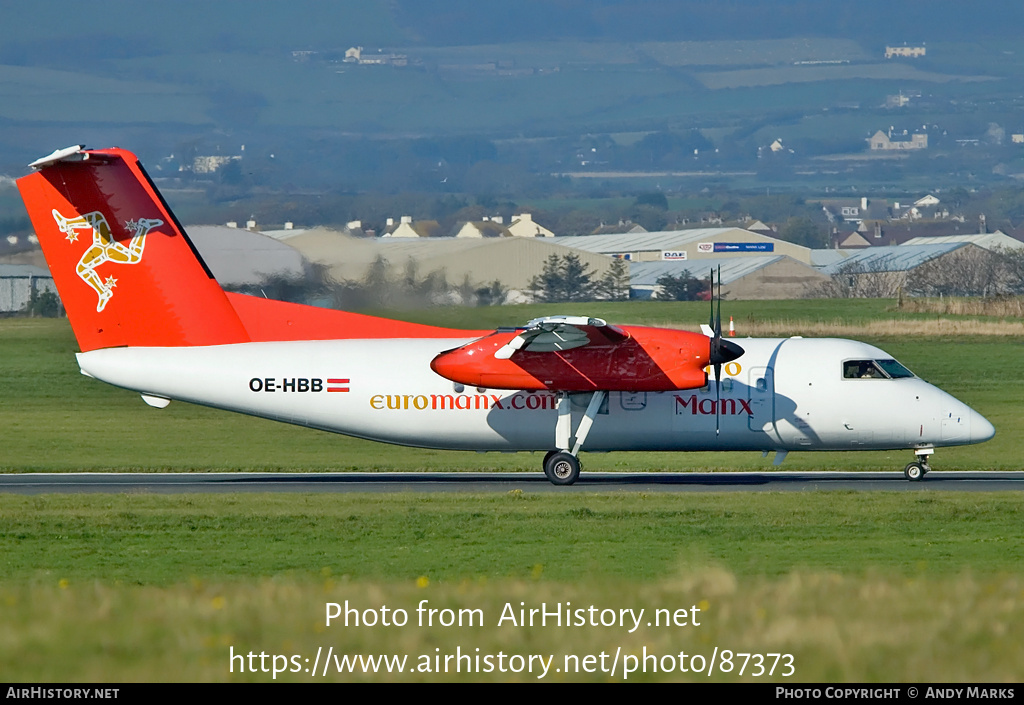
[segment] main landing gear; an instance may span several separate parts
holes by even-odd
[[[607,393],[602,390],[593,393],[584,416],[574,435],[575,441],[570,451],[571,419],[571,400],[569,394],[564,392],[560,393],[558,401],[555,440],[557,449],[547,453],[543,463],[544,472],[549,481],[556,485],[570,485],[576,482],[580,474],[581,466],[578,455],[590,431]]]
[[[905,476],[908,481],[921,481],[924,477],[931,469],[928,462],[929,456],[934,453],[934,448],[923,448],[915,450],[916,460],[905,467],[904,472]]]
[[[555,485],[571,485],[578,479],[581,468],[581,463],[577,457],[566,451],[551,451],[545,457],[543,466],[546,477]]]

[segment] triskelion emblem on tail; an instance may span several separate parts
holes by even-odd
[[[112,276],[102,279],[95,269],[106,261],[124,264],[135,264],[142,260],[146,234],[152,229],[163,224],[163,220],[142,218],[135,220],[130,220],[125,223],[125,229],[133,235],[127,245],[122,244],[114,239],[109,225],[104,215],[97,211],[73,218],[66,218],[53,208],[52,214],[60,230],[68,235],[66,239],[70,242],[76,242],[78,237],[77,229],[90,229],[92,233],[92,244],[83,255],[76,268],[78,276],[98,294],[97,312],[101,312],[113,295],[113,290],[117,284],[117,279]]]

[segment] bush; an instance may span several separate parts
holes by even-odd
[[[56,293],[49,291],[38,292],[33,291],[32,297],[26,306],[24,312],[28,315],[34,317],[46,317],[55,318],[59,316],[61,308],[59,299]]]

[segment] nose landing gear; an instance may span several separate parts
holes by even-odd
[[[905,467],[904,472],[905,476],[908,481],[921,481],[924,477],[931,469],[928,462],[929,456],[934,453],[934,448],[920,448],[915,450],[916,460]]]

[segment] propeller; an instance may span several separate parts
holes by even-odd
[[[715,272],[713,268],[710,273],[711,289],[711,295],[709,299],[711,303],[711,315],[709,326],[713,332],[710,343],[709,361],[714,367],[716,387],[716,435],[720,434],[720,407],[721,371],[722,365],[734,360],[744,354],[743,348],[734,342],[722,339],[721,312],[721,268],[719,264],[718,271],[718,282],[717,311],[716,313],[714,289],[715,283]]]

